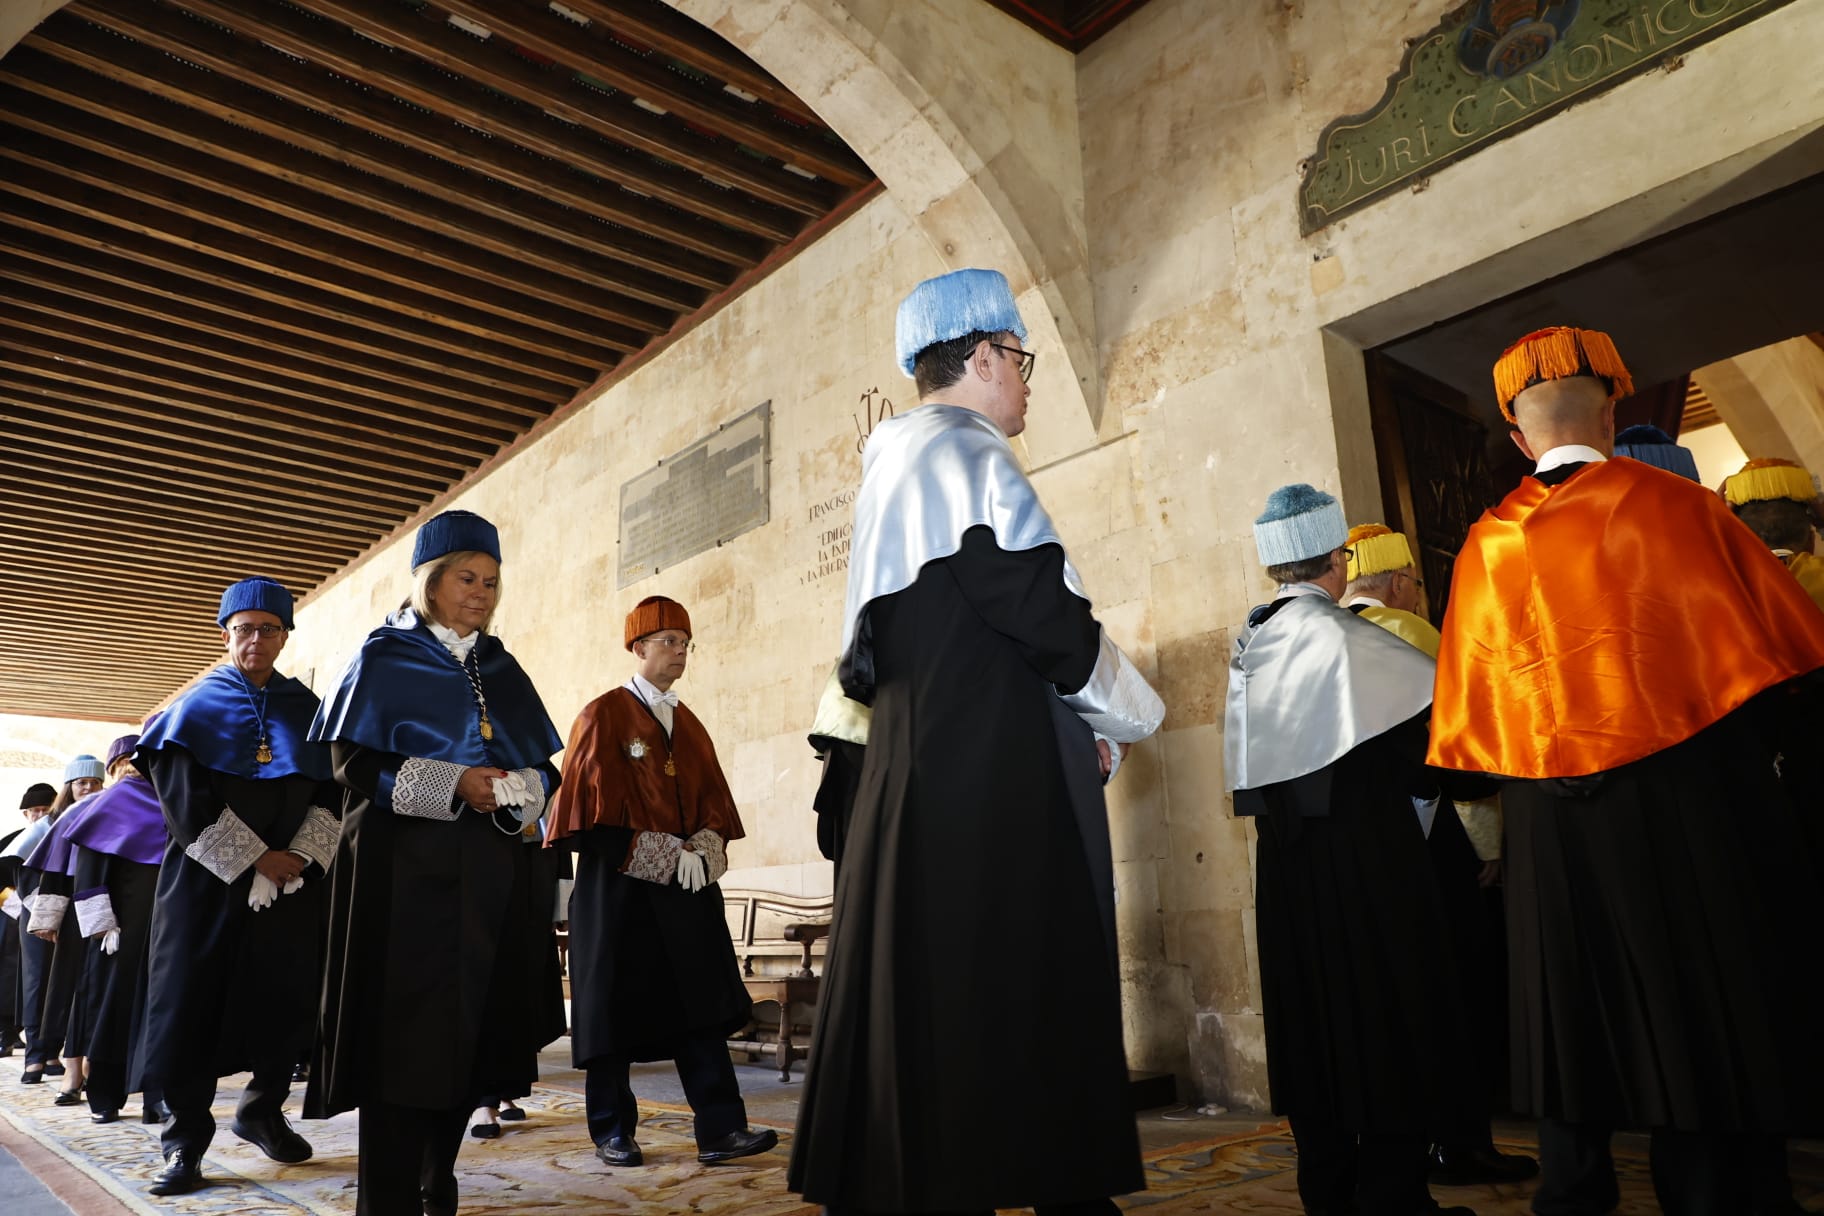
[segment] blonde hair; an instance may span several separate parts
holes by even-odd
[[[408,602],[420,619],[428,623],[438,621],[431,608],[430,592],[447,569],[468,559],[478,556],[494,556],[478,550],[458,550],[419,565],[412,572],[414,582]],[[498,597],[504,590],[504,579],[497,573],[496,578],[497,606]],[[493,616],[491,611],[488,620],[483,622],[480,632],[486,632]]]

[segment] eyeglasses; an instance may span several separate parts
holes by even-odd
[[[686,636],[670,635],[654,635],[643,639],[649,643],[674,652],[692,653],[695,649],[694,643]]]
[[[1416,588],[1422,588],[1425,586],[1423,579],[1408,571],[1400,571],[1396,573],[1396,577],[1404,577],[1410,580]]]
[[[283,626],[271,623],[255,624],[243,623],[231,626],[230,631],[236,638],[244,640],[257,634],[261,639],[270,639],[287,632]]]
[[[1018,376],[1023,383],[1029,383],[1036,364],[1036,353],[995,343],[988,343],[993,349],[1016,357],[1019,361]]]

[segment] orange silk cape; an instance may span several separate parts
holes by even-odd
[[[1714,495],[1676,475],[1624,458],[1588,465],[1554,488],[1531,477],[1473,526],[1456,562],[1443,629],[1431,723],[1430,763],[1444,768],[1531,779],[1580,776],[1619,767],[1686,740],[1778,682],[1824,667],[1824,617],[1780,561]]]
[[[673,736],[669,741],[656,718],[632,691],[623,686],[608,692],[586,706],[575,721],[566,746],[562,779],[550,817],[549,842],[599,826],[663,832],[686,838],[707,827],[728,842],[745,836],[735,803],[707,731],[691,711],[681,703],[673,708]],[[674,776],[665,772],[668,757],[676,771]]]

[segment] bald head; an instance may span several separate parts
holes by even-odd
[[[1512,435],[1517,446],[1534,461],[1553,448],[1574,444],[1585,445],[1607,454],[1612,452],[1614,437],[1614,403],[1609,400],[1609,390],[1603,382],[1588,375],[1545,381],[1527,388],[1514,398],[1512,406],[1519,430]]]

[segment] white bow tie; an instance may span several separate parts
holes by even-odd
[[[678,694],[670,691],[656,693],[652,698],[653,706],[663,705],[675,707],[680,703]]]

